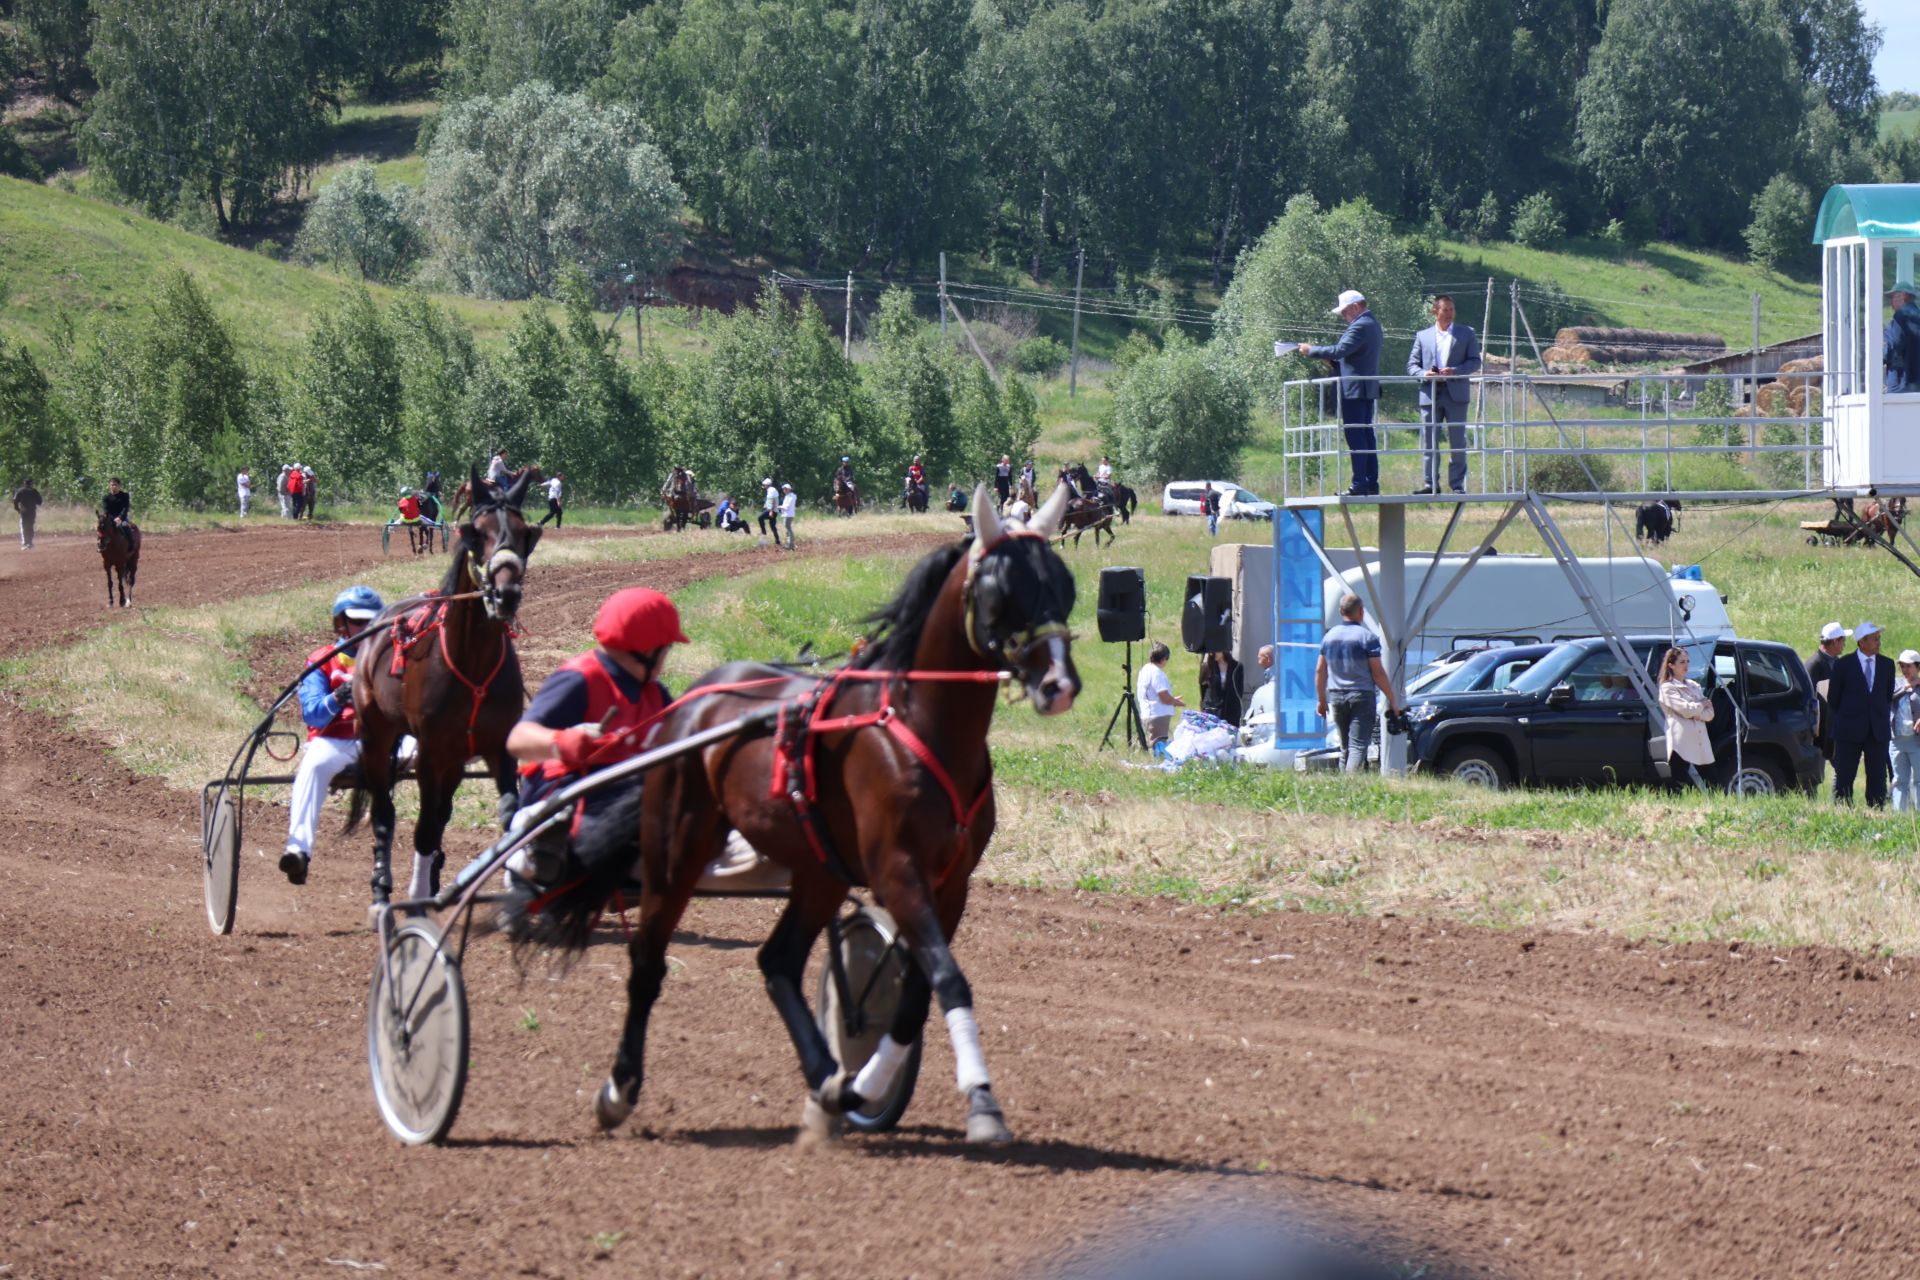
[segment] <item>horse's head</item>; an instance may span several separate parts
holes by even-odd
[[[96,526],[97,546],[104,549],[112,530],[112,521],[104,512],[96,509],[97,522]]]
[[[525,523],[521,508],[532,477],[525,474],[496,499],[475,471],[471,479],[475,502],[467,521],[460,526],[458,555],[465,566],[466,585],[479,592],[489,618],[510,622],[516,615],[521,600],[526,564],[543,530]]]
[[[1047,716],[1069,711],[1081,686],[1071,655],[1068,620],[1075,602],[1076,586],[1072,573],[1050,545],[1068,501],[1066,487],[1059,487],[1025,529],[1004,525],[987,494],[984,484],[975,490],[971,512],[975,541],[967,556],[967,642],[980,656],[1001,662],[1019,676],[1036,711]]]

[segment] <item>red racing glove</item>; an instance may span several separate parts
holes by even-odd
[[[553,742],[557,757],[570,771],[579,771],[587,768],[596,749],[600,744],[599,736],[582,729],[571,728],[556,731]]]

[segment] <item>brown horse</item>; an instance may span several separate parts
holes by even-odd
[[[839,516],[849,517],[857,512],[859,503],[857,486],[853,481],[847,480],[836,474],[833,481],[833,501],[836,512]]]
[[[128,521],[124,535],[104,513],[97,512],[97,546],[101,556],[106,577],[107,599],[110,608],[114,606],[116,578],[118,582],[120,607],[129,607],[132,602],[143,536],[137,526]]]
[[[743,734],[660,766],[634,797],[583,829],[577,848],[580,876],[507,917],[521,943],[584,946],[592,916],[640,863],[640,919],[632,937],[628,1014],[613,1070],[595,1100],[601,1126],[616,1127],[633,1111],[641,1088],[647,1023],[667,970],[666,949],[703,873],[732,829],[792,875],[792,895],[758,958],[769,993],[797,1049],[807,1088],[803,1136],[824,1136],[835,1115],[887,1094],[938,993],[956,1055],[958,1085],[968,1104],[967,1137],[974,1141],[1003,1141],[1011,1137],[992,1092],[968,985],[949,948],[966,906],[969,882],[995,827],[988,735],[1003,668],[1012,671],[1041,715],[1067,712],[1080,688],[1066,625],[1076,596],[1074,578],[1048,542],[1069,495],[1060,489],[1026,529],[1003,526],[982,485],[971,503],[977,538],[935,551],[916,565],[896,599],[871,617],[878,630],[850,667],[825,680],[753,663],[732,663],[708,674],[662,718],[650,745],[665,745],[781,700],[790,706],[781,732]],[[855,1078],[838,1064],[810,1015],[800,982],[813,944],[855,884],[867,886],[897,921],[911,957],[897,1017],[867,1066]]]
[[[1090,530],[1094,531],[1096,550],[1100,545],[1100,536],[1104,531],[1109,542],[1118,540],[1113,528],[1114,507],[1102,496],[1072,496],[1059,523],[1059,539],[1063,543],[1070,532],[1076,548],[1083,533]],[[1071,469],[1063,468],[1059,474],[1061,486],[1064,490],[1071,485]],[[1086,490],[1074,489],[1075,494],[1098,494],[1090,487]],[[1078,469],[1082,476],[1086,475],[1084,466]]]
[[[365,795],[371,797],[375,846],[372,891],[375,904],[387,902],[393,887],[390,866],[395,820],[392,797],[399,740],[410,733],[418,743],[416,763],[419,797],[410,898],[437,892],[444,857],[439,846],[468,760],[483,759],[500,792],[499,817],[504,827],[518,804],[517,777],[504,743],[523,708],[525,686],[510,632],[521,600],[527,561],[542,533],[522,518],[521,505],[531,478],[525,475],[498,498],[475,472],[469,484],[479,499],[469,521],[458,526],[451,565],[437,595],[392,604],[379,621],[403,614],[408,616],[363,644],[355,665],[354,702],[360,725],[360,777],[348,830],[356,826]]]
[[[698,522],[705,528],[706,521],[700,519],[701,515],[713,506],[712,501],[699,498],[694,473],[683,466],[675,466],[661,492],[666,511],[664,528],[674,531],[684,531],[688,524]]]

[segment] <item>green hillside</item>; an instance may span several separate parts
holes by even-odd
[[[1879,117],[1879,136],[1884,138],[1899,134],[1910,133],[1920,130],[1920,109],[1884,110]]]
[[[141,304],[151,287],[170,269],[185,268],[207,287],[217,306],[234,324],[242,341],[262,349],[291,346],[306,336],[312,318],[353,286],[339,276],[278,261],[142,217],[126,209],[45,186],[0,177],[0,269],[9,290],[0,330],[36,348],[46,349],[62,308],[75,314],[124,313]],[[442,298],[483,340],[502,336],[524,305]],[[375,288],[376,295],[389,298],[393,291]]]

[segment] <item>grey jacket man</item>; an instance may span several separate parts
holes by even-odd
[[[1383,344],[1383,332],[1379,322],[1368,309],[1354,319],[1337,342],[1330,346],[1312,346],[1306,353],[1309,357],[1333,361],[1337,365],[1343,399],[1377,399],[1380,393],[1378,380],[1380,357]]]
[[[1416,334],[1407,362],[1407,374],[1417,377],[1437,368],[1451,367],[1458,376],[1441,379],[1424,379],[1419,386],[1419,404],[1424,407],[1432,405],[1436,397],[1451,405],[1466,406],[1472,390],[1468,378],[1482,367],[1481,351],[1477,336],[1470,326],[1457,321],[1449,328],[1452,344],[1450,355],[1443,361],[1440,351],[1440,335],[1437,325],[1431,325]]]

